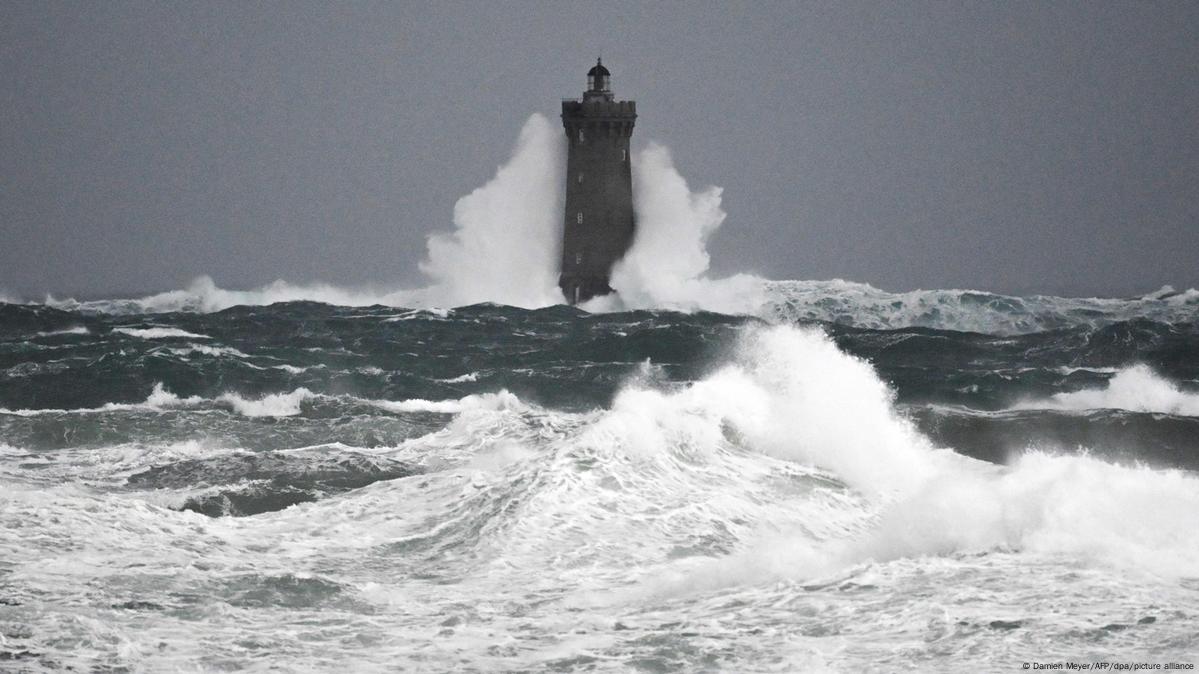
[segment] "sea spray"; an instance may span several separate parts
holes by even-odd
[[[844,354],[824,338],[785,327],[756,330],[742,348],[741,358],[757,365],[759,381],[770,382],[772,410],[758,417],[779,425],[765,434],[749,433],[753,446],[827,468],[850,485],[877,494],[877,527],[860,539],[817,544],[823,563],[835,557],[840,564],[905,557],[1009,549],[1068,554],[1172,576],[1199,577],[1199,546],[1189,514],[1199,507],[1199,480],[1180,472],[1118,466],[1084,456],[1054,456],[1032,450],[1006,469],[939,451],[898,416],[884,386],[868,365]],[[813,560],[812,546],[802,543],[800,559]],[[739,428],[740,414],[728,417]]]
[[[664,438],[681,434],[694,438],[688,444],[713,452],[730,428],[747,449],[824,468],[858,489],[873,494],[907,493],[920,484],[927,470],[928,442],[892,409],[890,389],[877,378],[870,365],[841,351],[820,331],[779,326],[767,329],[748,329],[739,342],[731,363],[679,392],[631,387],[618,394],[602,427],[615,424],[628,429],[621,435],[631,448],[665,446]]]
[[[1093,565],[1111,566],[1174,578],[1199,578],[1199,547],[1191,514],[1199,507],[1199,478],[1181,471],[1115,465],[1087,456],[1060,456],[1030,450],[1002,471],[968,460],[946,470],[913,495],[882,512],[876,533],[864,541],[860,549],[879,561],[930,554],[972,553],[998,550],[1066,556]]]
[[[721,188],[713,186],[693,192],[675,167],[669,149],[660,144],[653,142],[635,154],[633,163],[636,230],[632,248],[613,268],[611,285],[618,292],[616,297],[600,298],[587,306],[596,310],[621,308],[640,309],[704,310],[738,314],[755,314],[763,301],[762,279],[744,274],[722,279],[707,278],[711,258],[707,248],[709,239],[725,221],[726,214],[721,205]]]
[[[451,307],[486,302],[536,309],[564,302],[558,284],[562,229],[564,142],[562,132],[543,116],[535,113],[524,123],[512,156],[488,183],[458,200],[453,209],[454,230],[430,233],[426,258],[418,265],[431,284],[417,290],[347,289],[324,283],[296,284],[278,280],[255,290],[222,290],[208,277],[197,278],[187,289],[161,293],[136,300],[85,302],[47,298],[47,304],[65,308],[123,312],[218,311],[232,306],[306,300],[344,306],[386,305],[412,307]],[[724,279],[709,278],[708,241],[727,217],[721,206],[721,188],[713,186],[693,192],[675,167],[668,148],[652,142],[633,156],[634,198],[637,226],[633,246],[612,271],[612,285],[619,294],[595,299],[585,306],[594,311],[641,309],[703,310],[739,314],[757,314],[766,301],[761,278],[743,273]]]
[[[523,127],[512,157],[487,184],[459,200],[454,207],[455,230],[450,233],[435,233],[429,236],[427,258],[419,267],[434,283],[416,296],[424,306],[458,306],[486,301],[533,309],[563,302],[557,283],[561,247],[563,172],[565,144],[561,130],[540,114],[533,114]]]
[[[487,302],[530,308],[549,306],[563,301],[557,282],[561,241],[564,146],[563,134],[541,114],[534,114],[524,123],[512,155],[489,182],[458,200],[453,209],[454,230],[433,232],[428,236],[426,257],[418,266],[431,282],[421,289],[342,288],[326,283],[299,284],[278,280],[253,290],[229,290],[218,287],[210,277],[199,277],[185,289],[165,292],[133,300],[80,301],[47,297],[45,303],[59,308],[124,313],[189,311],[212,312],[235,306],[267,305],[279,302],[313,301],[340,306],[452,307]]]

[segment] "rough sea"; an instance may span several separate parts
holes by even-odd
[[[433,310],[298,301],[213,304],[194,297],[0,304],[0,671],[689,672],[1021,671],[1025,663],[1195,663],[1199,647],[1199,293],[1165,291],[1134,299],[1019,298],[956,290],[893,294],[846,282],[772,282],[763,289],[768,301],[751,315],[654,310],[597,313],[561,306],[530,310],[488,303]]]

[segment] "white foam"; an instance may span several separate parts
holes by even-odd
[[[869,385],[868,367],[846,356],[815,349],[790,335],[789,328],[765,331],[755,347],[777,376],[789,408],[776,409],[771,415],[787,414],[793,435],[767,435],[765,447],[776,454],[789,448],[799,457],[829,468],[852,485],[869,487],[880,494],[878,527],[868,537],[831,546],[816,546],[824,561],[845,562],[1004,548],[1084,556],[1096,562],[1116,562],[1169,575],[1199,575],[1199,546],[1190,515],[1199,505],[1199,481],[1180,472],[1121,467],[1084,456],[1054,456],[1036,452],[1023,456],[1008,470],[933,450],[927,441],[897,419],[891,401]]]
[[[240,358],[248,358],[249,356],[237,349],[230,347],[217,347],[200,344],[189,344],[185,347],[168,349],[173,354],[181,356],[186,356],[197,353],[204,355],[215,357],[223,357],[230,356]]]
[[[446,383],[461,383],[474,382],[478,380],[479,374],[476,372],[471,372],[456,377],[437,380]]]
[[[191,338],[194,339],[211,339],[209,336],[200,334],[192,333],[178,328],[168,327],[136,328],[119,328],[112,329],[113,332],[120,333],[143,339]]]
[[[399,315],[386,318],[383,322],[396,322],[421,319],[427,319],[431,317],[435,317],[441,319],[445,319],[453,314],[453,310],[441,307],[431,307],[426,309],[411,310]]]
[[[753,582],[766,574],[809,578],[871,560],[1002,550],[1071,555],[1098,564],[1116,564],[1167,576],[1199,576],[1199,544],[1191,515],[1199,506],[1199,480],[1181,472],[1117,466],[1086,456],[1056,456],[1033,451],[1006,469],[937,449],[896,412],[889,390],[866,363],[841,352],[824,334],[787,327],[752,329],[738,347],[734,363],[687,388],[669,393],[633,385],[620,393],[611,408],[584,436],[584,443],[617,445],[633,456],[651,456],[680,451],[703,461],[731,441],[748,449],[820,468],[846,483],[867,500],[859,534],[824,539],[801,533],[766,534],[756,544],[702,572],[688,566],[688,585]]]
[[[161,382],[155,384],[145,401],[140,403],[107,403],[99,407],[92,408],[58,409],[49,408],[8,410],[0,408],[0,413],[22,416],[36,416],[50,414],[92,414],[121,411],[135,411],[139,410],[158,411],[181,408],[198,407],[211,404],[213,400],[198,396],[181,397],[167,390]],[[269,395],[260,400],[247,400],[238,395],[226,393],[215,400],[228,403],[234,410],[247,416],[283,416],[299,413],[298,402],[293,404],[294,399],[301,399],[313,395],[305,389],[298,389],[290,393]]]
[[[199,405],[206,401],[202,398],[197,396],[181,398],[170,392],[160,383],[156,383],[146,400],[141,403],[107,403],[99,407],[67,409],[56,408],[22,409],[13,410],[0,408],[0,413],[28,417],[52,414],[94,414],[119,411],[146,410],[162,410],[170,408]]]
[[[65,483],[86,482],[90,485],[103,484],[125,486],[127,477],[134,472],[172,461],[224,454],[231,450],[214,438],[200,437],[173,442],[151,441],[134,441],[112,445],[65,447],[49,452],[8,447],[0,442],[0,471],[20,482],[48,487]],[[145,494],[151,501],[166,505],[176,500],[167,495]],[[31,472],[25,469],[32,464],[37,464],[39,469]],[[3,466],[6,459],[12,461]]]
[[[143,405],[122,406],[118,404],[108,403],[103,409],[130,409],[140,407],[155,409],[163,409],[177,407],[192,406],[201,404],[206,401],[198,396],[193,396],[182,398],[166,390],[162,383],[156,383]]]
[[[1118,409],[1136,412],[1157,413],[1184,416],[1199,416],[1199,393],[1183,391],[1175,384],[1157,374],[1148,365],[1138,364],[1118,370],[1103,389],[1086,389],[1074,392],[1056,394],[1046,400],[1022,401],[1013,409],[1051,409],[1081,411],[1096,409]]]
[[[303,402],[320,399],[334,399],[334,396],[316,393],[302,387],[291,391],[268,394],[258,398],[249,398],[237,393],[226,392],[213,399],[200,396],[181,397],[171,392],[161,383],[156,383],[145,401],[138,403],[107,403],[99,407],[70,409],[22,409],[12,410],[0,408],[0,413],[27,417],[51,414],[92,414],[109,412],[146,410],[153,411],[226,405],[238,414],[248,417],[286,417],[301,414]],[[435,400],[413,399],[397,401],[344,396],[340,399],[369,405],[394,413],[429,412],[455,414],[470,410],[521,411],[529,409],[518,397],[506,390],[493,393],[474,394],[458,399]]]
[[[162,409],[203,406],[218,402],[227,404],[237,413],[247,417],[281,417],[299,415],[303,402],[320,396],[305,388],[298,388],[290,392],[269,394],[259,398],[247,398],[235,393],[225,393],[214,399],[208,399],[198,396],[192,396],[181,398],[167,390],[161,383],[157,383],[144,405],[130,406],[134,408]]]
[[[46,331],[38,332],[37,335],[42,337],[53,336],[76,335],[85,335],[90,333],[87,327],[80,326],[79,326],[53,331]]]
[[[931,446],[892,408],[892,393],[867,363],[841,352],[822,332],[781,327],[747,332],[738,348],[734,363],[682,390],[669,392],[633,386],[620,392],[599,427],[601,433],[615,433],[639,453],[651,453],[670,445],[669,438],[682,435],[693,439],[687,444],[710,449],[718,447],[727,427],[733,428],[745,444],[757,451],[825,468],[858,488],[875,494],[911,490],[927,472]]]
[[[420,399],[410,399],[401,401],[371,400],[364,401],[374,406],[387,411],[400,413],[409,412],[428,412],[454,414],[469,410],[510,410],[517,411],[528,408],[517,397],[506,390],[502,390],[496,393],[474,394],[455,400],[443,400],[435,401]]]
[[[1109,367],[1078,367],[1063,366],[1052,369],[1053,371],[1063,375],[1068,376],[1077,372],[1087,372],[1099,374],[1113,374],[1119,371],[1119,368]]]
[[[302,403],[318,396],[305,388],[299,388],[287,393],[270,394],[257,399],[247,399],[235,394],[224,394],[218,399],[231,405],[236,412],[247,417],[281,417],[300,415]]]
[[[1061,456],[1032,452],[1021,456],[1008,471],[998,472],[960,469],[943,473],[914,496],[890,508],[881,519],[876,533],[863,549],[876,559],[1000,548],[1054,554],[1066,554],[1098,563],[1138,568],[1169,576],[1199,576],[1199,545],[1195,542],[1193,514],[1199,506],[1199,480],[1180,472],[1114,465],[1088,456]]]
[[[301,367],[288,364],[272,365],[271,368],[285,371],[291,374],[300,374],[311,369],[321,369],[325,368],[325,364],[317,364],[319,365]]]

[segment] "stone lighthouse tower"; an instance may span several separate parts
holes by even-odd
[[[611,89],[610,73],[598,59],[596,64],[587,74],[587,88],[581,100],[565,100],[562,104],[562,118],[568,140],[568,150],[563,251],[559,284],[568,302],[575,304],[610,292],[609,275],[613,264],[621,258],[633,241],[634,225],[630,162],[630,140],[636,117],[634,101],[616,101]]]

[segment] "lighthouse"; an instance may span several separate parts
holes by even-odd
[[[633,209],[630,152],[630,141],[636,117],[635,101],[617,101],[611,89],[611,74],[599,59],[587,74],[587,88],[581,100],[571,99],[562,101],[562,120],[568,141],[565,210],[560,286],[568,302],[575,304],[612,292],[609,282],[612,267],[628,249],[632,242],[635,226]]]

